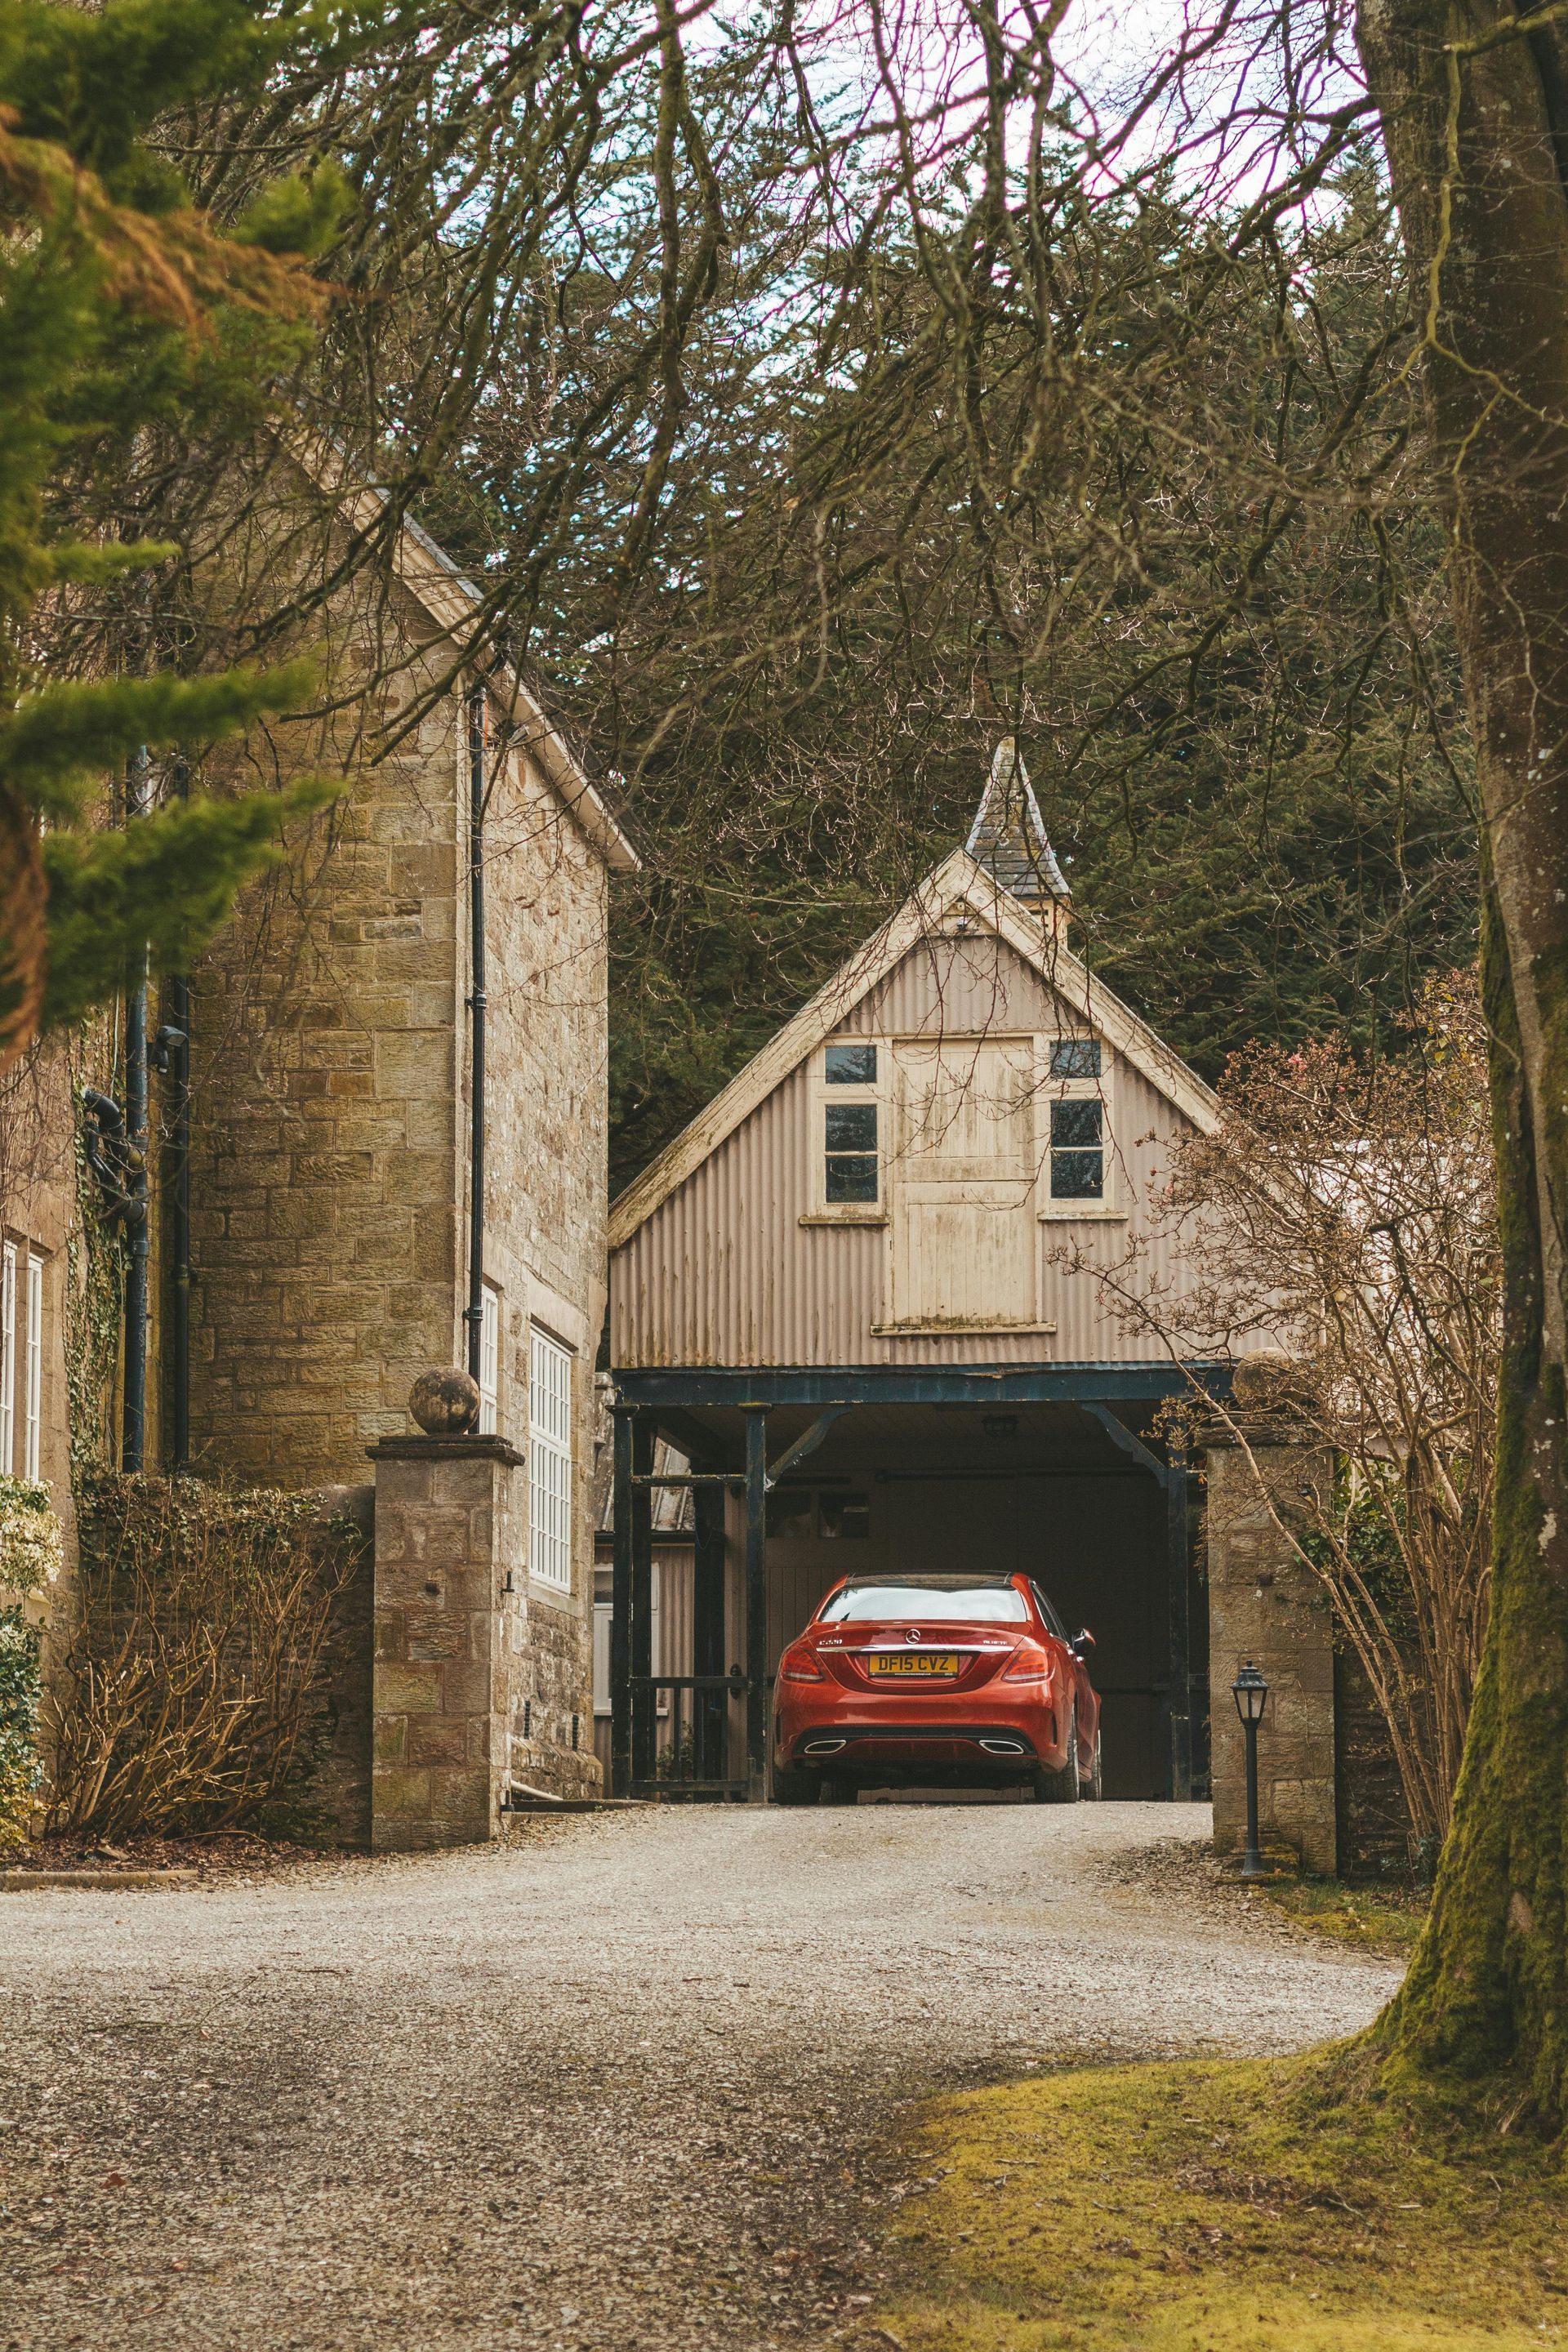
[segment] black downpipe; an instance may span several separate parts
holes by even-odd
[[[168,1021],[160,1041],[164,1044],[171,1093],[169,1141],[172,1195],[170,1223],[171,1287],[171,1414],[170,1454],[172,1469],[183,1471],[189,1463],[191,1235],[190,1194],[190,1109],[189,982],[183,974],[171,978],[167,991]]]
[[[467,1369],[477,1382],[480,1372],[483,1297],[486,1122],[486,968],[484,865],[485,740],[486,694],[480,686],[470,694],[468,708],[469,799],[470,995],[470,1183],[468,1306],[463,1316],[468,1327]]]
[[[172,1189],[170,1232],[171,1277],[171,1467],[177,1472],[187,1468],[189,1460],[191,1233],[190,1171],[190,986],[184,973],[172,976],[166,992],[168,1021],[159,1038],[170,1086],[170,1152]],[[183,759],[175,769],[176,790],[182,801],[188,798],[188,771]]]
[[[149,1298],[148,1139],[149,1118],[148,958],[144,944],[135,950],[132,962],[126,1007],[124,1103],[126,1136],[127,1252],[124,1289],[121,1466],[126,1473],[140,1473],[144,1466]],[[147,814],[150,766],[145,751],[137,753],[127,774],[127,824]]]

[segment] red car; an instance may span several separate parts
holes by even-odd
[[[1094,1643],[1087,1630],[1070,1640],[1040,1588],[1025,1575],[930,1575],[846,1578],[828,1593],[803,1633],[784,1651],[776,1678],[773,1799],[783,1805],[852,1799],[858,1787],[899,1785],[988,1787],[1024,1784],[1040,1802],[1067,1802],[1101,1795],[1100,1709],[1084,1662]]]

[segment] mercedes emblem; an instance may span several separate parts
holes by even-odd
[[[918,1643],[922,1638],[921,1632],[917,1629],[911,1629],[907,1632],[906,1638],[907,1642],[912,1643]]]

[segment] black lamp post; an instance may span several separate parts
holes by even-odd
[[[1258,1846],[1258,1731],[1265,1711],[1269,1689],[1265,1678],[1253,1661],[1243,1661],[1231,1688],[1246,1738],[1247,1828],[1245,1850],[1240,1871],[1242,1879],[1258,1879],[1268,1874]]]

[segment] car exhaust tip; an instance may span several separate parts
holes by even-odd
[[[982,1738],[978,1743],[986,1753],[998,1756],[1021,1757],[1027,1752],[1023,1743],[1018,1740],[1004,1738]]]
[[[847,1745],[846,1739],[832,1738],[816,1738],[805,1742],[803,1752],[808,1755],[829,1755],[840,1752]]]

